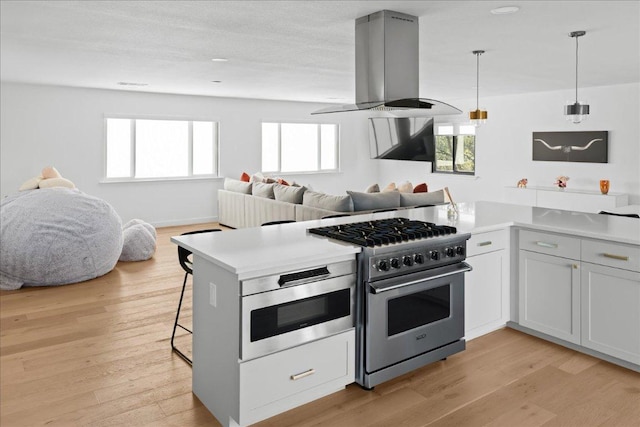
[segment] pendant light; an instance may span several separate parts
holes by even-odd
[[[574,31],[569,34],[570,37],[575,38],[576,44],[576,86],[575,93],[576,91],[575,101],[573,104],[569,104],[565,106],[565,113],[567,120],[571,121],[576,124],[581,122],[589,113],[589,105],[579,103],[578,98],[578,38],[585,35],[587,33],[584,31]]]
[[[477,63],[477,82],[476,86],[477,90],[477,97],[476,110],[469,113],[469,116],[471,123],[477,126],[486,123],[487,117],[488,115],[486,110],[480,110],[479,107],[479,58],[481,54],[486,52],[483,50],[474,50],[472,53],[476,55]]]

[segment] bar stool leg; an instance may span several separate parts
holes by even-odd
[[[177,311],[171,339],[171,343],[172,351],[176,352],[181,358],[191,365],[192,365],[192,360],[179,350],[174,344],[174,340],[177,326],[188,332],[192,334],[192,331],[179,324],[179,317],[180,313],[187,281],[189,273],[185,273],[181,294]]]

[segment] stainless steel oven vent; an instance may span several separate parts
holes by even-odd
[[[444,102],[419,97],[419,28],[418,17],[388,10],[383,10],[357,19],[355,24],[356,72],[356,104],[330,107],[311,113],[317,114],[365,110],[377,110],[388,111],[414,109],[422,110],[429,115],[445,115],[458,114],[462,111]]]

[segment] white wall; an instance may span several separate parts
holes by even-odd
[[[379,173],[380,184],[385,186],[388,182],[408,180],[415,184],[426,181],[433,190],[448,186],[455,201],[487,200],[502,201],[504,186],[515,186],[519,179],[527,177],[530,186],[552,186],[557,175],[566,175],[570,177],[568,188],[599,191],[599,179],[610,179],[612,193],[628,193],[630,204],[640,204],[640,84],[633,84],[580,89],[579,96],[590,104],[591,115],[579,125],[565,121],[563,113],[564,104],[575,96],[572,91],[561,91],[487,98],[481,99],[481,106],[489,111],[489,121],[477,129],[476,150],[476,178],[450,176],[431,173],[431,163],[426,163],[380,160]],[[605,164],[595,163],[546,162],[532,160],[532,131],[570,131],[609,130],[609,162]],[[475,108],[475,99],[450,102],[465,112],[454,120],[464,121],[468,111]]]
[[[329,122],[341,124],[341,143],[342,173],[333,174],[312,174],[287,177],[319,190],[342,195],[346,188],[363,188],[376,179],[376,166],[360,160],[369,158],[366,121],[359,113],[310,116],[310,112],[326,106],[321,104],[188,96],[34,85],[2,83],[0,95],[0,193],[2,197],[15,192],[24,181],[39,174],[43,167],[52,165],[84,192],[104,199],[113,205],[124,221],[137,217],[157,225],[192,223],[214,220],[217,216],[217,189],[222,187],[222,179],[108,184],[98,182],[104,177],[104,114],[152,115],[165,117],[210,118],[220,122],[220,175],[238,178],[243,171],[251,173],[261,170],[261,120]]]
[[[337,174],[316,174],[289,176],[296,181],[333,194],[343,194],[346,189],[362,190],[376,181],[383,186],[392,181],[427,182],[432,191],[448,185],[456,201],[503,200],[503,189],[526,177],[530,186],[551,186],[557,175],[570,175],[569,188],[597,190],[599,179],[611,179],[611,192],[628,193],[630,204],[640,204],[640,84],[580,89],[580,96],[588,100],[592,110],[589,118],[578,126],[568,122],[563,117],[563,104],[573,96],[571,91],[519,95],[482,99],[482,104],[489,112],[489,122],[478,129],[476,153],[477,167],[476,178],[431,174],[431,163],[376,160],[369,159],[367,113],[359,112],[313,116],[308,113],[324,106],[319,104],[189,96],[3,83],[0,88],[0,193],[3,197],[16,191],[22,182],[39,174],[44,166],[53,165],[84,192],[103,198],[113,205],[124,220],[139,218],[157,225],[192,223],[213,220],[217,217],[216,190],[222,187],[222,180],[100,184],[103,174],[103,116],[110,113],[180,117],[208,117],[220,121],[221,151],[221,176],[238,177],[244,171],[250,173],[260,170],[261,120],[305,120],[340,123],[342,129],[341,142],[342,172]],[[531,161],[532,131],[609,130],[609,164]],[[450,102],[466,112],[475,106],[475,99]],[[464,121],[465,114],[455,118]]]

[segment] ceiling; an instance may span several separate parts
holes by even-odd
[[[1,1],[1,5],[0,78],[4,81],[137,91],[214,96],[340,103],[353,102],[355,93],[354,22],[356,18],[384,9],[420,16],[420,96],[445,101],[475,97],[476,75],[476,58],[471,52],[478,49],[487,51],[480,59],[480,97],[575,88],[575,41],[567,34],[578,29],[588,33],[580,39],[579,87],[622,84],[640,81],[640,1],[230,1]],[[516,14],[499,16],[489,13],[492,8],[508,5],[521,7]],[[147,83],[144,87],[118,85],[118,82]],[[211,58],[227,58],[229,62],[213,62]]]

